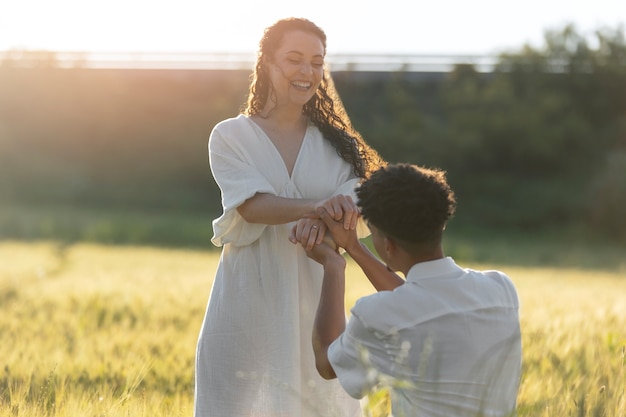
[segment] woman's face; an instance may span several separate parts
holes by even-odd
[[[269,69],[270,79],[273,90],[278,106],[289,105],[289,104],[302,106],[310,100],[321,83],[324,70],[324,49],[322,41],[312,33],[297,30],[285,33],[280,46],[275,53]]]

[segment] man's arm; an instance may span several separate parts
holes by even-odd
[[[317,211],[328,228],[328,231],[337,245],[345,249],[346,251],[359,266],[377,291],[392,290],[406,282],[401,277],[392,271],[373,254],[364,244],[359,241],[357,234],[355,230],[347,230],[343,227],[341,222],[337,222],[322,209]]]
[[[344,258],[327,244],[323,243],[315,246],[310,250],[306,250],[307,255],[316,261],[323,265],[324,272],[321,293],[313,327],[312,342],[317,370],[324,379],[332,379],[337,377],[328,359],[328,347],[345,331],[345,307],[344,303],[345,291],[345,274],[346,262]]]

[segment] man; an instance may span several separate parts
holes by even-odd
[[[377,171],[357,189],[358,206],[371,231],[373,245],[383,263],[362,244],[353,230],[347,230],[323,211],[319,212],[335,242],[357,262],[378,292],[357,300],[346,328],[344,298],[346,261],[336,250],[324,243],[305,247],[309,256],[323,265],[324,273],[322,289],[313,331],[313,344],[318,372],[326,379],[338,378],[344,389],[353,397],[360,398],[382,384],[390,388],[393,417],[444,417],[513,416],[515,412],[521,369],[521,345],[518,296],[514,285],[504,273],[497,271],[476,271],[459,267],[453,259],[444,255],[442,237],[447,221],[455,212],[456,200],[443,171],[396,163]],[[291,240],[307,243],[300,226],[295,226]],[[402,271],[405,280],[391,271]]]

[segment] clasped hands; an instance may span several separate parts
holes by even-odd
[[[360,214],[357,206],[349,195],[337,195],[321,202],[316,205],[314,213],[302,218],[293,227],[289,239],[294,244],[300,243],[307,252],[307,254],[321,244],[329,246],[334,252],[339,247],[345,248],[351,241],[358,240],[356,232],[356,227]]]

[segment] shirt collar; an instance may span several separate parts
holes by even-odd
[[[406,277],[407,282],[415,281],[432,278],[438,276],[458,273],[464,269],[460,268],[450,256],[435,260],[417,263],[410,268]]]

